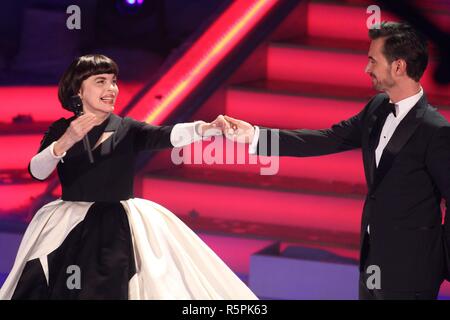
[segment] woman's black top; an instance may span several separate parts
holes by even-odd
[[[111,115],[101,124],[93,128],[88,134],[89,141],[92,149],[104,132],[114,132],[111,136],[93,150],[94,163],[90,163],[87,153],[81,140],[68,150],[66,156],[57,164],[57,169],[62,188],[62,199],[67,201],[112,202],[129,199],[134,197],[133,187],[135,159],[139,152],[145,150],[154,150],[171,147],[170,134],[173,126],[155,126],[126,117],[122,118],[114,114]],[[75,117],[67,119],[62,118],[52,124],[46,132],[38,152],[40,152],[62,136]]]

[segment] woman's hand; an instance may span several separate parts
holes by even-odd
[[[221,135],[226,128],[227,128],[228,124],[223,115],[219,115],[215,120],[209,123],[206,122],[199,124],[197,132],[202,136],[208,136]]]
[[[225,115],[224,118],[226,122],[226,126],[223,132],[227,138],[233,141],[236,141],[240,143],[251,143],[254,137],[255,131],[254,126],[249,123],[242,120],[235,119],[231,117]]]
[[[79,141],[97,124],[98,120],[95,115],[88,113],[84,114],[71,122],[69,126],[61,137],[56,143],[54,147],[54,152],[57,156],[61,155],[68,150],[75,144]]]
[[[240,120],[224,115],[219,115],[213,122],[209,123],[204,123],[200,124],[198,129],[198,133],[203,136],[220,135],[220,131],[230,140],[241,143],[251,143],[253,139],[255,131],[254,126],[244,121]]]

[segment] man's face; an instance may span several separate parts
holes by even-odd
[[[393,66],[394,62],[389,64],[385,57],[383,53],[382,54],[385,38],[379,38],[371,42],[368,54],[368,63],[364,71],[371,77],[372,82],[372,86],[375,90],[380,91],[385,91],[391,88],[395,85],[395,81],[393,77]]]

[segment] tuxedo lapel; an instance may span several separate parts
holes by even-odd
[[[375,150],[377,146],[376,142],[371,146],[370,151],[373,156],[373,161],[374,177],[372,186],[372,190],[375,190],[384,177],[391,168],[396,157],[404,146],[409,140],[422,121],[425,112],[427,108],[427,101],[424,94],[421,98],[400,123],[394,132],[391,138],[383,151],[378,167],[375,166]],[[379,133],[373,140],[379,141]]]

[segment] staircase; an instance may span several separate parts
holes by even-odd
[[[192,154],[184,157],[192,164],[175,165],[171,163],[171,151],[160,152],[148,165],[140,176],[137,187],[142,196],[166,206],[198,231],[242,236],[252,238],[319,246],[329,249],[338,248],[349,250],[351,257],[358,258],[359,232],[361,215],[366,188],[361,153],[357,150],[328,156],[304,158],[283,157],[279,159],[279,172],[275,175],[261,176],[260,169],[271,160],[249,156],[244,164],[195,164]],[[328,2],[311,1],[300,5],[265,43],[261,44],[229,80],[213,94],[192,119],[212,120],[220,113],[261,126],[290,129],[297,128],[320,129],[358,113],[376,92],[371,89],[369,78],[364,72],[369,44],[366,26],[366,6]],[[432,47],[430,64],[421,82],[430,103],[437,108],[450,121],[450,86],[440,86],[433,81],[432,74],[436,63]],[[199,147],[204,151],[214,143],[225,143],[219,139],[191,147],[190,152]],[[446,21],[447,15],[427,12],[439,21]],[[392,16],[382,13],[382,20],[399,20]],[[443,287],[441,294],[450,295],[450,287]]]

